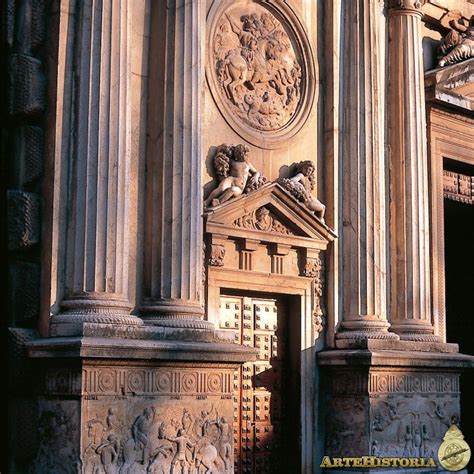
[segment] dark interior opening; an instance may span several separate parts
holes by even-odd
[[[444,203],[445,219],[445,268],[446,290],[446,319],[447,341],[459,344],[460,353],[474,355],[474,209],[474,205],[445,199]],[[474,374],[470,371],[461,375],[461,428],[468,444],[474,447],[474,410],[472,405],[474,398]],[[474,465],[472,457],[467,472],[472,472]],[[454,170],[473,176],[474,172],[467,173],[465,167],[461,170]]]

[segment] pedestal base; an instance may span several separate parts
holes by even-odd
[[[209,472],[230,474],[234,472],[233,391],[234,369],[244,362],[255,358],[254,352],[245,347],[230,343],[141,340],[84,337],[42,339],[30,342],[28,346],[29,356],[39,359],[42,386],[38,401],[38,424],[41,428],[39,449],[31,471],[36,473],[63,472],[79,473],[116,472],[127,474],[185,472]]]
[[[416,343],[390,342],[372,341],[365,348],[325,351],[318,354],[318,362],[322,369],[322,387],[326,388],[321,404],[325,419],[326,444],[325,455],[332,457],[358,457],[367,456],[386,457],[433,458],[439,468],[415,469],[412,472],[446,472],[439,465],[437,455],[439,447],[447,430],[452,423],[461,423],[459,379],[462,370],[474,366],[474,357],[457,354],[455,345],[436,345],[425,343],[415,348]],[[342,467],[334,470],[340,472],[350,471]],[[372,472],[369,468],[357,472]],[[373,473],[382,471],[374,468]]]

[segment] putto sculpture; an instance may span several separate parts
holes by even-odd
[[[463,25],[457,20],[451,20],[449,23],[452,29],[442,40],[439,49],[439,67],[454,64],[474,57],[474,14],[471,18],[468,26]]]
[[[218,146],[213,160],[214,168],[218,182],[217,186],[208,196],[204,203],[205,208],[217,206],[224,203],[230,199],[257,189],[268,181],[264,178],[248,160],[250,150],[248,146],[243,144],[233,145],[222,144]]]
[[[317,198],[312,195],[315,185],[315,166],[313,162],[309,160],[299,162],[295,165],[296,169],[296,174],[290,178],[281,178],[277,181],[281,186],[292,194],[296,199],[304,204],[310,211],[314,212],[319,219],[324,223],[325,206]]]

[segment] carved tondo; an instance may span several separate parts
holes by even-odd
[[[225,2],[211,15],[210,44],[207,68],[207,74],[211,89],[219,109],[228,123],[243,137],[258,146],[271,147],[280,139],[287,139],[296,124],[295,118],[305,107],[312,98],[308,88],[308,70],[311,66],[309,43],[306,39],[298,21],[286,12],[281,15],[271,1],[264,7],[258,3],[248,2]]]

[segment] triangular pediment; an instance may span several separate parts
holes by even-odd
[[[233,229],[240,232],[245,231],[250,238],[252,235],[265,241],[265,235],[283,236],[289,240],[293,238],[302,238],[316,240],[327,243],[335,239],[336,234],[317,217],[277,183],[273,183],[263,186],[257,190],[241,196],[206,212],[206,231],[212,233],[221,232],[226,235],[233,234]]]

